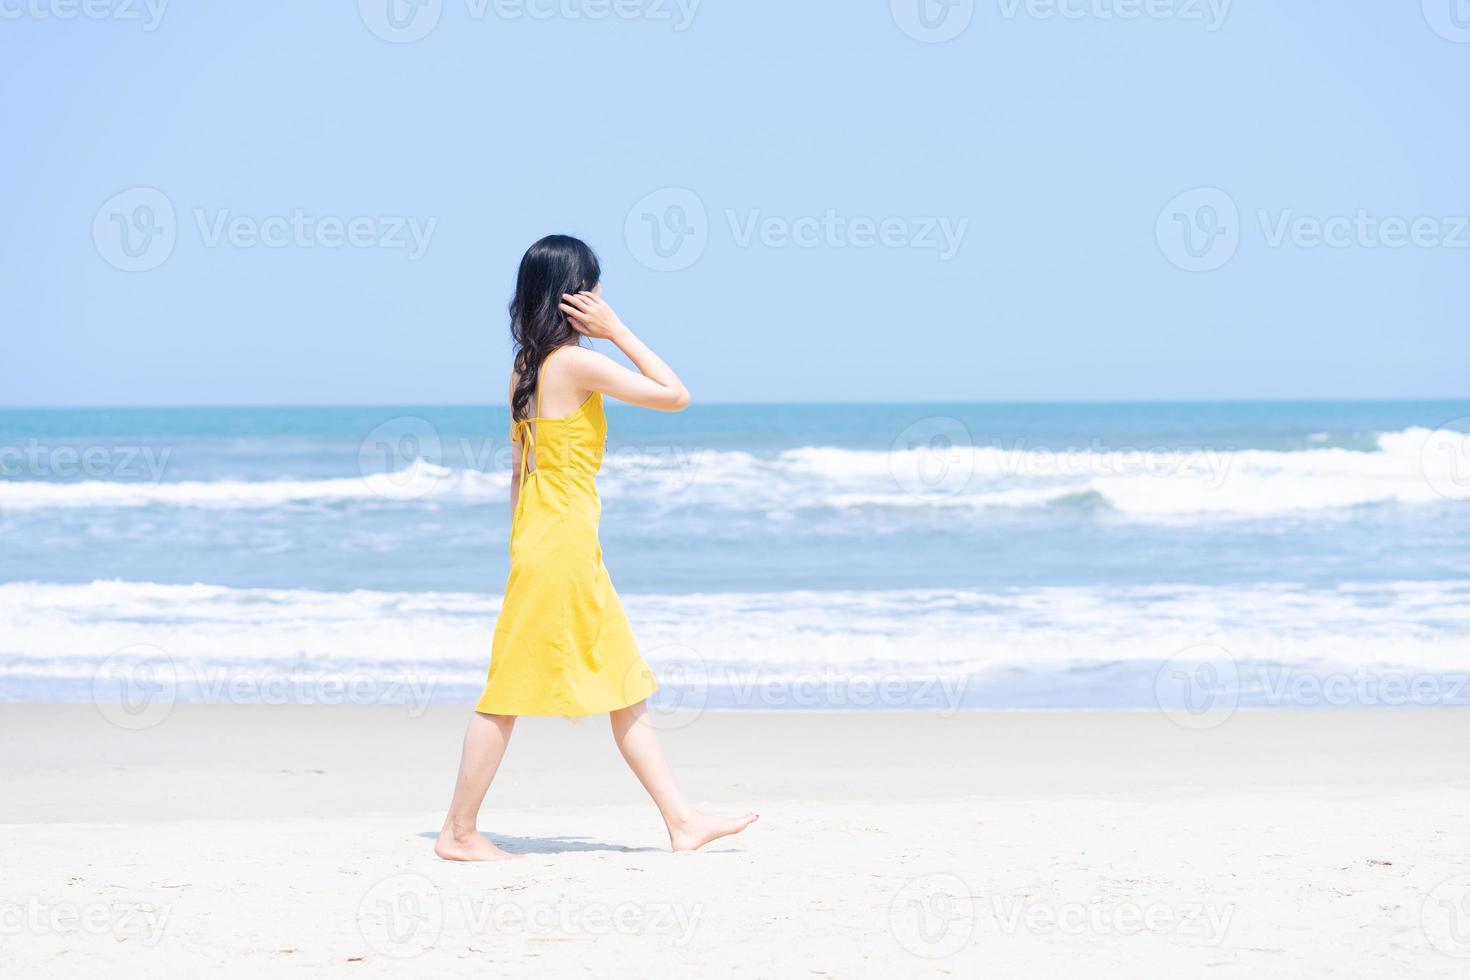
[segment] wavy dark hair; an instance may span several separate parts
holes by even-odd
[[[559,308],[563,294],[592,290],[600,280],[600,265],[594,252],[581,240],[566,235],[550,235],[534,243],[524,254],[518,269],[515,293],[509,305],[511,335],[515,348],[514,363],[517,379],[511,400],[512,416],[516,420],[530,418],[543,362],[556,348],[580,343],[581,335],[569,324],[566,316]]]

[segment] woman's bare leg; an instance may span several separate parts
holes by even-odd
[[[514,716],[494,715],[477,712],[472,715],[465,734],[461,761],[451,806],[435,845],[435,854],[447,860],[470,861],[501,860],[516,857],[496,847],[476,830],[478,813],[504,754],[516,720]]]
[[[656,731],[648,718],[644,701],[610,713],[613,734],[623,757],[656,804],[665,822],[673,851],[692,851],[716,839],[742,831],[759,817],[756,813],[748,813],[739,818],[721,818],[704,815],[691,806],[680,791],[662,750]]]

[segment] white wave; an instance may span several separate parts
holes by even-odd
[[[1470,671],[1470,582],[1397,582],[1322,589],[1283,584],[1252,586],[1053,587],[998,591],[938,590],[631,595],[623,597],[646,658],[656,670],[696,662],[708,675],[760,680],[837,675],[848,677],[964,677],[996,670],[1045,672],[1124,662],[1157,662],[1204,643],[1222,646],[1242,662],[1360,665],[1422,671]],[[464,593],[328,592],[99,581],[84,585],[0,584],[0,698],[7,677],[88,679],[113,653],[142,646],[162,651],[181,667],[237,678],[355,674],[476,686],[483,678],[498,601],[494,596]]]
[[[1082,500],[1096,501],[1123,515],[1146,520],[1188,515],[1253,516],[1332,510],[1371,504],[1418,504],[1470,500],[1470,436],[1450,430],[1415,428],[1379,435],[1377,451],[1319,448],[1292,451],[1201,449],[1194,450],[1030,449],[1021,444],[879,451],[806,446],[766,457],[744,452],[666,447],[616,450],[608,454],[599,484],[608,499],[629,498],[660,508],[753,511],[780,518],[806,506],[839,510],[941,508],[963,511],[1047,507]],[[421,460],[400,472],[317,480],[144,483],[90,482],[80,483],[0,482],[0,511],[60,507],[130,507],[151,505],[226,508],[255,508],[334,501],[477,501],[503,497],[509,484],[508,470],[447,469]]]
[[[406,500],[426,498],[437,492],[451,492],[464,497],[493,497],[509,486],[509,474],[468,470],[454,470],[419,460],[400,471],[316,480],[133,482],[89,481],[78,482],[0,481],[0,511],[52,508],[133,507],[155,505],[234,509],[258,508],[297,503],[366,500]]]

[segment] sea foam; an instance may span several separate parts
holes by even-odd
[[[833,510],[940,508],[981,518],[986,511],[1094,506],[1142,520],[1195,516],[1228,518],[1325,511],[1376,504],[1420,505],[1470,500],[1470,436],[1444,430],[1416,428],[1378,435],[1376,451],[1318,448],[1289,451],[1203,447],[1192,449],[1036,449],[1019,443],[884,451],[825,447],[801,447],[767,455],[680,446],[679,452],[626,448],[608,454],[599,482],[604,497],[648,502],[657,507],[784,513],[807,507]],[[76,482],[0,481],[0,512],[55,508],[179,507],[252,509],[319,504],[473,503],[502,498],[510,483],[510,471],[447,467],[420,460],[398,471],[309,480],[158,482]]]

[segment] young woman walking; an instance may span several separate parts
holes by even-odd
[[[718,818],[696,811],[679,790],[643,703],[658,687],[642,658],[603,561],[598,536],[600,505],[595,482],[607,438],[603,396],[651,409],[679,412],[689,404],[689,393],[676,374],[623,324],[601,296],[599,263],[590,248],[576,238],[554,235],[534,243],[522,259],[510,311],[515,356],[510,388],[512,435],[518,462],[511,481],[511,568],[494,636],[487,680],[466,732],[454,796],[434,851],[443,859],[469,861],[511,858],[477,831],[478,811],[502,758],[518,716],[610,714],[613,735],[625,760],[657,805],[674,851],[688,851],[744,829],[758,817]],[[612,341],[638,369],[638,374],[579,344],[583,336]]]

